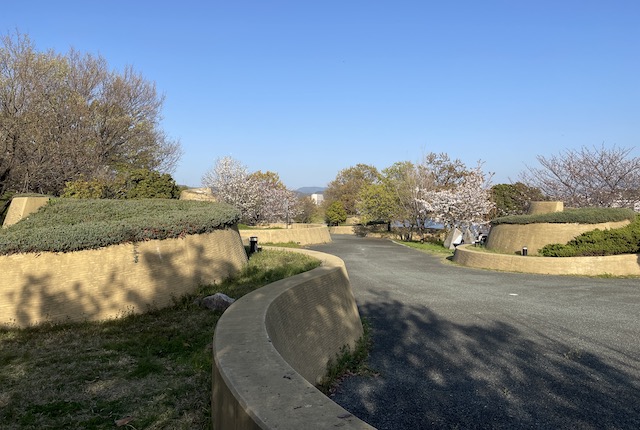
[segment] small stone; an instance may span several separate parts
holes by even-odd
[[[224,311],[236,300],[222,293],[216,293],[216,294],[209,296],[203,298],[200,303],[205,308],[215,311]]]

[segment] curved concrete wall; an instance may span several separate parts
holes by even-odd
[[[559,243],[564,244],[581,234],[596,229],[600,230],[618,228],[629,224],[628,220],[618,222],[612,222],[596,224],[539,223],[529,224],[501,224],[492,226],[487,239],[486,248],[488,249],[506,253],[519,253],[525,245],[530,255],[536,253],[544,246],[548,244]]]
[[[112,318],[131,312],[145,312],[150,306],[163,307],[172,303],[172,296],[180,296],[194,291],[199,284],[217,282],[240,270],[248,261],[237,229],[230,228],[202,235],[190,235],[183,238],[150,241],[112,246],[100,249],[65,253],[16,254],[0,257],[1,286],[0,291],[0,324],[16,324],[23,327],[47,321],[79,320],[99,320]]]
[[[565,275],[584,275],[591,276],[604,275],[627,276],[640,276],[640,254],[632,254],[598,257],[544,257],[509,255],[486,252],[477,249],[470,245],[462,245],[457,247],[453,259],[456,263],[469,267],[506,271],[542,274]]]
[[[249,238],[253,236],[258,237],[258,243],[284,243],[293,242],[303,246],[305,245],[330,243],[331,239],[328,228],[326,226],[318,224],[305,225],[301,224],[293,224],[292,228],[272,229],[262,229],[240,230],[240,234],[245,245],[249,245]]]
[[[344,345],[354,346],[364,332],[344,264],[338,257],[307,250],[288,250],[307,253],[322,260],[322,266],[308,272],[270,284],[239,299],[226,311],[217,323],[214,339],[213,352],[214,356],[212,410],[213,425],[216,430],[233,429],[372,429],[372,427],[355,417],[317,390],[314,385],[325,374],[328,361],[336,356]]]

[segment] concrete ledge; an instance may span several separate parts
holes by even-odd
[[[336,356],[344,345],[354,346],[364,332],[344,264],[340,258],[312,251],[288,249],[289,251],[306,253],[322,260],[322,266],[311,271],[270,284],[239,299],[226,311],[217,323],[213,347],[214,360],[213,373],[212,418],[214,429],[372,429],[372,427],[355,417],[317,390],[314,385],[325,374],[327,362]]]
[[[355,229],[357,228],[354,226],[333,226],[328,228],[331,234],[340,234],[351,235],[355,234]]]
[[[557,212],[564,212],[564,203],[561,201],[531,201],[528,210],[527,214],[541,214]]]
[[[318,224],[314,224],[303,227],[293,223],[292,228],[272,229],[262,229],[240,230],[240,234],[245,245],[249,245],[249,238],[253,236],[258,237],[258,243],[285,243],[292,242],[297,243],[303,246],[308,245],[317,244],[330,243],[331,239],[328,228],[324,225]]]
[[[464,266],[471,267],[505,271],[542,274],[565,275],[583,275],[592,276],[603,275],[626,276],[640,276],[640,254],[632,254],[598,257],[545,257],[510,255],[496,253],[484,252],[475,248],[471,245],[461,245],[456,248],[453,261]]]
[[[49,321],[73,321],[110,319],[131,312],[145,312],[150,307],[163,307],[171,304],[173,296],[177,297],[194,291],[199,284],[217,282],[240,270],[247,262],[246,254],[236,228],[229,228],[202,235],[189,235],[183,238],[159,240],[110,246],[102,249],[63,253],[31,253],[0,256],[0,324],[14,324],[23,327]]]
[[[7,214],[3,223],[3,227],[7,227],[18,222],[32,213],[36,212],[41,207],[47,204],[50,198],[45,196],[40,197],[14,197],[11,201]]]

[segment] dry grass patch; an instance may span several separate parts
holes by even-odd
[[[173,307],[110,321],[47,325],[26,329],[0,328],[0,420],[3,429],[32,429],[55,428],[111,429],[119,426],[130,429],[210,429],[210,399],[212,358],[211,345],[214,330],[221,313],[208,311],[193,303],[196,298],[219,292],[236,298],[273,281],[318,267],[319,262],[305,255],[280,251],[265,251],[253,255],[246,269],[238,276],[221,284],[204,287],[196,294],[180,298]]]

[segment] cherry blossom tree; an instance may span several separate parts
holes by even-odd
[[[482,164],[478,163],[477,167],[471,170],[467,170],[455,186],[421,190],[420,197],[415,200],[422,205],[424,213],[430,215],[434,221],[441,222],[448,228],[461,227],[469,227],[488,223],[488,216],[496,205],[491,200],[491,195],[489,185],[491,175],[485,175],[482,170]]]
[[[207,187],[211,188],[212,192],[219,200],[237,207],[241,213],[242,222],[254,223],[258,209],[258,203],[260,195],[259,182],[254,180],[249,179],[250,175],[246,166],[237,160],[228,156],[217,159],[213,168],[205,173],[202,178],[202,183]]]
[[[275,172],[264,172],[258,171],[250,174],[246,166],[231,157],[218,158],[213,168],[204,174],[202,182],[205,186],[210,187],[219,200],[235,206],[241,211],[243,222],[252,225],[275,222],[290,222],[292,218],[298,215],[301,209],[296,194],[292,191],[287,189]]]

